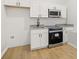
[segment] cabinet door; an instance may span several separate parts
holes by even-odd
[[[66,42],[67,42],[69,38],[68,39],[69,35],[68,37],[69,31],[73,31],[73,27],[66,27],[64,28],[63,29],[63,41]]]
[[[39,13],[39,0],[31,0],[31,4],[30,13],[30,17],[38,17]]]
[[[41,30],[41,48],[47,47],[48,45],[48,29],[45,29]]]
[[[17,6],[16,5],[18,4],[19,0],[5,0],[5,5]]]
[[[40,11],[41,17],[48,17],[48,8],[46,4],[42,3],[40,4],[41,8],[40,6],[41,13]]]
[[[63,33],[63,41],[64,43],[68,41],[68,36],[67,31],[64,30]]]
[[[30,7],[30,0],[19,0],[21,8],[22,7]]]
[[[62,18],[66,18],[66,12],[67,14],[66,8],[62,8],[61,11],[61,16]]]
[[[66,7],[64,6],[60,6],[62,5],[55,7],[59,10],[61,10],[61,18],[66,18]]]
[[[48,17],[48,10],[47,5],[49,5],[44,2],[46,1],[40,0],[32,0],[31,3],[30,16],[31,17],[38,17],[40,15],[42,17]]]
[[[31,30],[31,50],[35,49],[39,49],[40,47],[40,30]]]

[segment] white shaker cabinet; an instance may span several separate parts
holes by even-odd
[[[41,47],[43,48],[48,46],[48,29],[44,29],[42,30],[41,31],[41,37],[42,35],[41,40]]]
[[[68,33],[65,29],[63,32],[63,43],[69,42],[68,41]]]
[[[39,0],[31,0],[30,4],[31,3],[30,13],[30,17],[38,17],[39,13]]]
[[[31,3],[30,7],[31,5],[30,12],[30,17],[38,17],[40,14],[40,17],[43,17],[48,18],[48,9],[54,9],[56,6],[56,10],[57,9],[61,11],[61,18],[66,18],[66,6],[59,5],[55,4],[51,4],[51,2],[49,1],[37,0],[31,0],[31,1],[30,5]]]
[[[37,49],[44,48],[48,46],[48,29],[32,29],[31,32],[31,50]]]
[[[63,40],[64,44],[66,41],[67,43],[69,39],[69,35],[68,35],[70,31],[73,31],[74,30],[73,27],[63,27]]]
[[[63,7],[62,6],[61,13],[61,18],[65,18],[66,20],[67,14],[67,9]]]
[[[5,0],[4,4],[7,5],[12,5],[10,6],[14,5],[13,6],[19,5],[19,0]]]
[[[30,7],[30,0],[19,0],[21,8],[22,7]]]
[[[46,5],[48,4],[45,4],[45,1],[37,0],[31,0],[31,4],[30,2],[31,6],[30,11],[30,17],[38,17],[40,14],[40,17],[48,17],[48,9]]]
[[[5,6],[9,6],[18,7],[30,7],[30,1],[28,0],[5,0],[4,3]]]
[[[40,48],[40,43],[41,45],[40,38],[40,30],[31,30],[31,49],[35,49]]]
[[[65,18],[66,20],[67,12],[67,8],[64,6],[58,5],[60,6],[56,6],[56,10],[57,9],[61,11],[61,18]]]
[[[41,17],[43,17],[47,18],[48,16],[48,8],[46,4],[45,3],[41,3],[40,7],[41,5],[40,11]]]

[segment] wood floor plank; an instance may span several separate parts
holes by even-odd
[[[28,45],[29,46],[24,46],[12,48],[9,48],[5,55],[4,55],[2,59],[77,59],[77,52],[76,48],[74,48],[71,46],[67,44],[64,44],[64,45],[52,48],[39,49],[39,50],[32,51],[30,50],[30,46]]]

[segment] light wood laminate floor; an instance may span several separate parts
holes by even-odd
[[[2,59],[76,59],[76,54],[77,50],[71,46],[67,44],[64,44],[64,45],[53,48],[49,48],[41,49],[33,51],[30,50],[30,46],[24,46],[12,48],[9,48],[5,55],[4,55]]]

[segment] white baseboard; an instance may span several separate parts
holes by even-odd
[[[75,48],[77,48],[77,46],[69,42],[68,43],[68,44]]]
[[[8,49],[9,48],[5,48],[3,52],[1,54],[1,58],[2,58]]]

